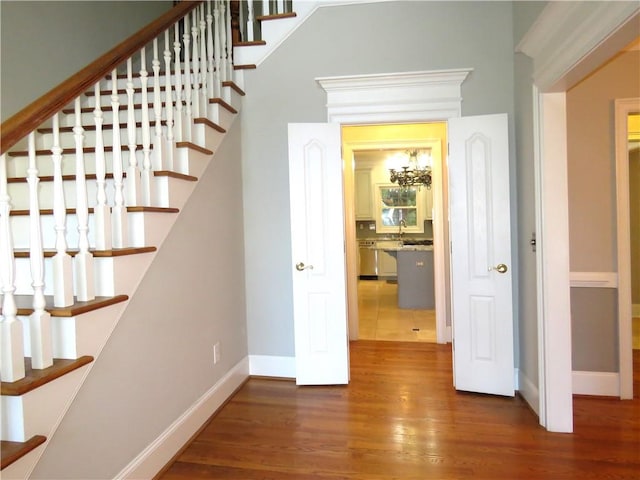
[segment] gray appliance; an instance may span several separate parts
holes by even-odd
[[[359,251],[359,269],[358,273],[360,279],[377,279],[378,276],[377,259],[378,252],[376,248],[376,240],[368,239],[358,239]]]

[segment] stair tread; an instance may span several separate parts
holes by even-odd
[[[283,13],[267,15],[260,16],[256,17],[257,22],[258,21],[267,21],[288,18],[294,18],[298,15],[294,12],[286,12],[288,13]]]
[[[3,469],[10,465],[33,450],[46,441],[46,437],[39,435],[35,435],[25,442],[0,441],[0,450],[1,454],[0,469]]]
[[[177,178],[188,177],[197,179],[197,177],[193,177],[176,172],[165,170],[155,171],[154,176],[167,176],[167,172],[168,172]],[[21,183],[28,183],[28,177],[10,177],[6,179],[8,184]],[[40,182],[50,182],[54,181],[54,176],[50,175],[40,176],[38,178]],[[66,174],[61,176],[63,181],[75,181],[76,177],[75,174]],[[97,175],[92,173],[87,173],[85,176],[85,180],[97,180]],[[113,179],[113,173],[105,173],[105,179]],[[123,177],[126,177],[126,172],[123,172]]]
[[[25,377],[15,382],[1,382],[0,393],[7,396],[19,396],[29,392],[62,376],[86,365],[95,359],[91,356],[83,356],[77,359],[53,359],[53,365],[47,368],[38,370],[31,367],[31,357],[25,357]]]
[[[221,133],[226,133],[226,129],[225,129],[216,123],[212,121],[205,117],[199,117],[194,119],[194,123],[197,124],[203,124]]]
[[[165,213],[175,213],[179,212],[179,208],[168,207],[140,206],[126,206],[127,212],[142,212]],[[30,216],[30,210],[25,209],[23,210],[10,210],[10,216]],[[53,209],[40,209],[40,215],[53,215]],[[76,208],[66,208],[66,214],[71,215],[76,213]],[[90,214],[94,212],[94,208],[89,208],[88,211]]]
[[[236,109],[222,99],[220,98],[212,98],[208,100],[210,104],[218,104],[229,111],[230,112],[237,115],[238,111]]]
[[[128,295],[104,296],[96,296],[93,300],[85,301],[75,301],[72,305],[65,307],[54,307],[54,297],[51,295],[45,295],[45,310],[50,313],[52,317],[73,317],[85,313],[126,301],[129,299]],[[14,295],[15,302],[17,307],[17,315],[26,316],[33,313],[33,295]],[[3,309],[0,308],[0,315]]]
[[[231,88],[236,91],[239,95],[244,96],[247,94],[234,82],[232,81],[225,81],[221,83],[223,87],[227,87]]]
[[[202,147],[196,144],[195,144],[191,142],[183,141],[181,142],[176,142],[176,148],[187,148],[198,151],[207,155],[212,155],[214,152],[208,148]]]
[[[11,157],[25,157],[29,155],[29,152],[24,150],[20,150],[16,151],[12,151],[7,154]],[[64,155],[71,155],[76,153],[75,147],[71,147],[62,149],[61,154]],[[40,149],[35,152],[37,156],[52,155],[51,149]],[[83,147],[83,153],[95,153],[95,147]],[[103,147],[105,152],[113,152],[113,146],[107,145]],[[128,146],[122,145],[120,150],[124,153],[128,153]],[[135,146],[137,150],[141,150],[144,146],[140,144]]]
[[[146,247],[133,247],[119,248],[107,250],[101,250],[89,249],[95,258],[100,258],[117,257],[145,253],[153,252],[158,249],[154,246],[150,246]],[[14,258],[30,258],[30,253],[29,249],[14,249]],[[43,249],[44,257],[47,258],[53,257],[58,252],[54,249]],[[70,249],[66,251],[69,256],[74,256],[78,253],[79,249]]]
[[[74,126],[65,126],[63,127],[59,127],[59,133],[69,133],[73,132]],[[54,131],[52,127],[37,128],[38,133],[46,134],[50,134]],[[86,131],[95,131],[96,129],[95,123],[88,125],[83,125],[83,129]],[[104,123],[102,126],[102,130],[113,130],[113,123]],[[121,130],[126,130],[128,124],[124,123],[120,125]],[[136,122],[136,128],[142,128],[142,122]],[[155,120],[150,120],[150,126],[155,128]],[[161,124],[166,126],[166,121],[162,119]]]
[[[258,46],[267,45],[266,41],[262,40],[255,40],[253,41],[240,41],[233,44],[233,47]]]
[[[241,64],[243,65],[234,64],[234,67],[233,65],[234,70],[243,70],[256,69],[257,67],[257,65],[253,64]]]
[[[177,172],[165,170],[159,170],[154,172],[154,176],[159,177],[168,177],[180,179],[188,181],[197,181],[198,179],[197,177],[190,175],[184,174]]]

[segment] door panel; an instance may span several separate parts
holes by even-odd
[[[514,396],[513,317],[509,174],[508,126],[506,114],[450,119],[449,124],[450,158],[449,162],[452,287],[452,316],[454,343],[454,383],[458,390]]]
[[[344,231],[340,126],[336,124],[289,124],[289,164],[292,257],[291,267],[293,290],[296,366],[296,382],[301,385],[342,384],[348,383],[349,375],[347,319],[346,315]]]

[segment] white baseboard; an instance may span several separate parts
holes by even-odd
[[[272,356],[264,355],[249,355],[249,369],[250,375],[289,378],[295,378],[296,376],[295,357]]]
[[[533,383],[531,379],[522,372],[522,370],[518,370],[518,390],[520,394],[524,399],[533,411],[539,416],[539,390],[537,386]]]
[[[572,394],[605,396],[613,396],[617,397],[620,395],[619,386],[619,374],[616,372],[602,372],[580,371],[573,371],[572,374],[573,387]]]
[[[203,425],[210,417],[234,392],[249,377],[249,360],[246,356],[176,420],[156,439],[151,443],[119,473],[115,477],[115,479],[132,479],[153,478],[174,456]]]
[[[635,317],[640,317],[640,304],[632,304],[632,316]]]

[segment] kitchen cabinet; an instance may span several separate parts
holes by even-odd
[[[395,258],[387,252],[383,250],[379,249],[378,252],[378,277],[393,278],[397,277],[397,263]]]
[[[355,169],[354,173],[355,193],[355,216],[356,220],[374,220],[374,215],[372,203],[372,192],[371,169]]]

